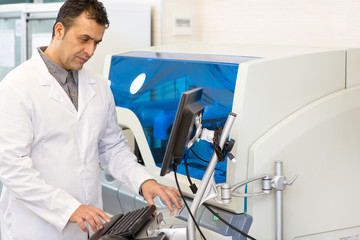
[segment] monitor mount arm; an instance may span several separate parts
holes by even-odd
[[[210,143],[213,143],[214,133],[214,131],[209,130],[205,128],[202,128],[202,123],[201,125],[202,117],[202,113],[200,113],[200,114],[196,116],[194,124],[196,128],[196,131],[194,137],[189,141],[187,145],[187,149],[190,149],[196,141],[197,142],[201,140],[204,140]]]
[[[220,189],[220,198],[219,200],[218,196],[213,198],[214,201],[221,204],[230,204],[231,202],[231,198],[234,197],[256,197],[258,196],[270,194],[272,190],[271,182],[272,180],[270,175],[261,175],[263,176],[256,177],[231,185],[228,183],[221,183],[216,185],[216,189]],[[257,180],[262,180],[262,191],[253,193],[241,193],[239,188],[248,184],[252,182],[259,181]]]

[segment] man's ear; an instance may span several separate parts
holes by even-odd
[[[59,40],[63,39],[63,38],[65,34],[65,26],[60,22],[59,22],[55,25],[54,30],[54,37],[58,39]]]

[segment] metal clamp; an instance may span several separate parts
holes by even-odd
[[[263,176],[256,177],[249,179],[246,180],[230,186],[230,184],[226,183],[217,184],[215,188],[220,188],[220,194],[221,200],[217,197],[213,198],[216,202],[220,203],[229,204],[231,201],[231,197],[255,197],[263,195],[270,194],[272,190],[271,181],[271,176],[269,175],[261,175]],[[244,186],[249,183],[253,182],[258,180],[262,180],[262,190],[261,192],[249,193],[241,193],[239,190],[240,187]]]
[[[281,191],[285,189],[286,187],[286,185],[291,186],[298,177],[300,175],[296,174],[290,181],[287,181],[286,177],[282,176],[274,176],[272,180],[271,181],[271,185],[275,190],[279,190]]]

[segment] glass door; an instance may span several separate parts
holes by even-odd
[[[21,17],[0,17],[0,45],[2,49],[0,52],[0,82],[10,71],[21,63]]]
[[[62,4],[63,3],[47,3],[43,4],[32,4],[27,13],[27,22],[26,26],[27,30],[26,51],[27,59],[31,58],[32,54],[37,47],[44,46],[48,46],[52,38],[52,32],[53,26],[56,20],[57,14]]]
[[[52,32],[53,26],[55,22],[55,16],[54,18],[48,19],[29,19],[27,23],[27,59],[31,58],[32,54],[37,47],[44,46],[48,46],[51,40],[52,36]]]

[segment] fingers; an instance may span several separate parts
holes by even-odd
[[[174,210],[170,199],[172,199],[166,194],[165,190],[164,192],[160,192],[158,195],[165,203],[171,212],[172,211]]]
[[[103,223],[101,220],[101,218],[108,222],[110,221],[110,218],[101,210],[92,206],[84,205],[82,205],[78,207],[78,208],[72,215],[69,220],[70,222],[77,223],[80,228],[85,232],[87,232],[85,221],[89,224],[93,231],[96,233],[97,229],[102,229],[103,227]]]
[[[80,228],[81,228],[83,232],[87,232],[87,229],[85,223],[82,218],[78,217],[76,218],[76,222]]]
[[[168,188],[171,193],[171,200],[175,205],[179,210],[182,206],[181,201],[180,203],[180,199],[181,195],[178,190],[172,187]]]
[[[163,200],[168,208],[172,211],[174,210],[172,204],[173,202],[175,205],[177,209],[181,208],[181,204],[179,198],[180,194],[175,188],[165,187],[163,189],[164,191],[159,193],[159,197]]]
[[[182,205],[179,198],[180,194],[175,188],[171,187],[166,187],[160,184],[155,181],[148,181],[146,185],[144,183],[143,186],[143,194],[145,199],[149,205],[154,204],[153,198],[158,195],[165,203],[169,209],[169,210],[173,211],[174,209],[172,204],[173,202],[178,209],[182,207]]]
[[[168,190],[175,194],[177,198],[181,197],[181,194],[180,193],[176,188],[172,187],[167,187],[167,189],[170,189]]]
[[[107,216],[105,212],[100,209],[94,207],[97,214],[103,219],[107,222],[110,222],[110,218]]]
[[[149,206],[154,205],[155,205],[155,203],[152,197],[147,197],[149,198],[145,198],[145,199],[147,202]]]

